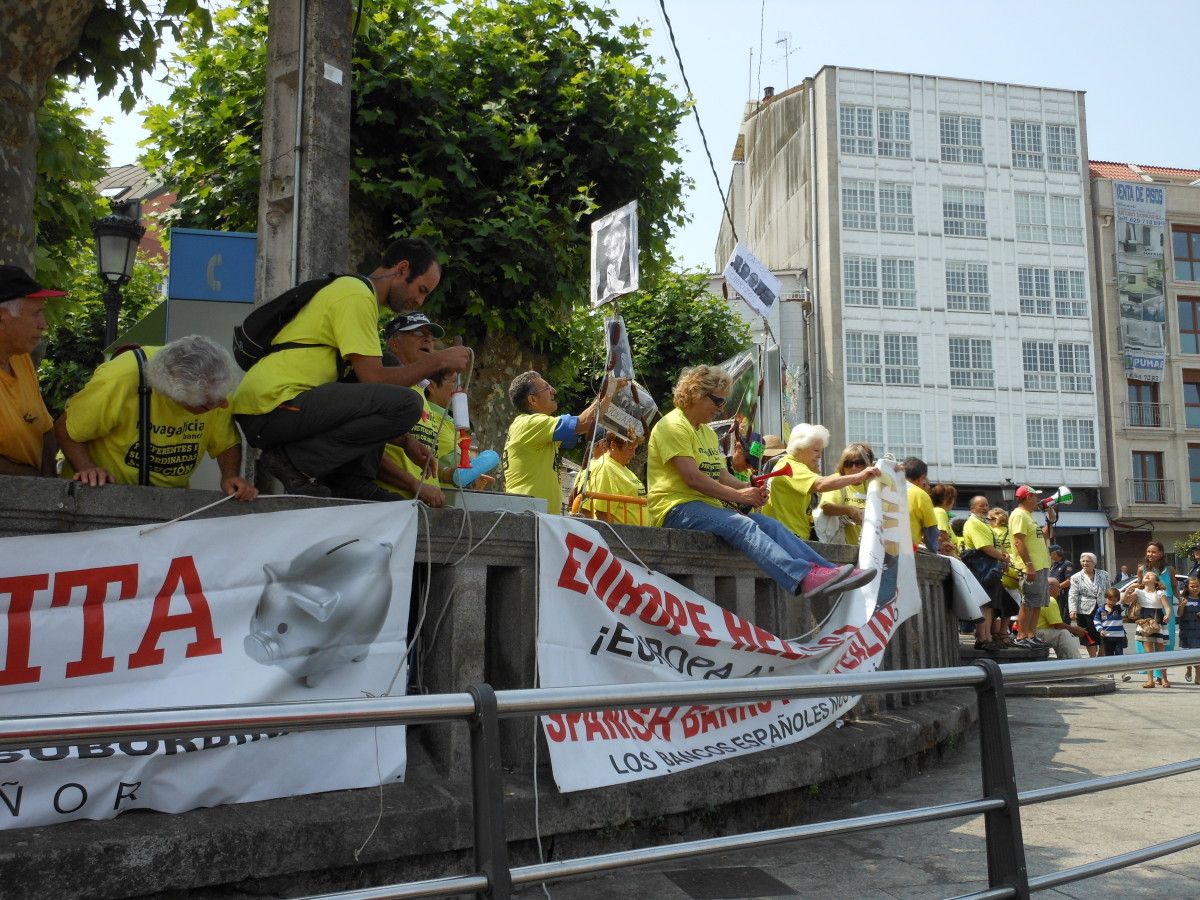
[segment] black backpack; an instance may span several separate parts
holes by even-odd
[[[240,367],[247,371],[258,361],[270,354],[280,350],[320,345],[291,342],[271,344],[275,337],[319,291],[344,275],[336,273],[328,273],[322,277],[304,282],[288,290],[254,310],[246,318],[240,326],[235,326],[233,337],[233,355]],[[362,276],[351,275],[360,279],[374,291],[371,282]]]

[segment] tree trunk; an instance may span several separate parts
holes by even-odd
[[[0,0],[0,57],[4,62],[0,75],[0,263],[17,264],[33,272],[35,237],[33,209],[36,176],[37,142],[36,113],[44,99],[47,83],[58,63],[78,45],[83,26],[95,4],[94,0]]]

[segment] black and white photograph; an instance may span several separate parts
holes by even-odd
[[[639,281],[637,224],[636,201],[630,203],[592,222],[591,270],[591,286],[592,306],[597,307],[620,296],[637,290]]]

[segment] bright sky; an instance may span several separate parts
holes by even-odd
[[[665,0],[722,186],[728,182],[732,149],[746,99],[757,98],[766,84],[781,91],[828,65],[922,73],[1086,91],[1087,140],[1090,158],[1200,168],[1200,118],[1187,111],[1193,109],[1195,36],[1200,28],[1200,4],[1187,0],[1142,0],[1134,5],[1107,0],[976,0],[956,4],[935,0]],[[722,205],[693,118],[689,116],[680,131],[686,170],[695,185],[685,204],[692,221],[675,236],[674,251],[682,263],[710,269]],[[624,20],[643,19],[654,31],[650,44],[671,84],[682,84],[657,0],[609,0]],[[85,96],[85,102],[114,121],[106,127],[112,165],[134,162],[139,152],[135,144],[144,136],[139,115],[123,116],[114,100],[101,103]],[[152,100],[165,100],[165,90],[152,91]]]

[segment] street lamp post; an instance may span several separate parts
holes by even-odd
[[[92,222],[91,226],[96,242],[97,263],[99,276],[106,286],[104,297],[106,312],[105,347],[110,346],[116,340],[118,316],[122,301],[120,288],[129,282],[132,274],[138,244],[146,229],[140,222],[140,204],[136,200],[123,203],[112,203],[112,214]]]
[[[1006,506],[1011,506],[1015,500],[1016,494],[1016,484],[1008,477],[1006,477],[1002,486],[1002,497]]]

